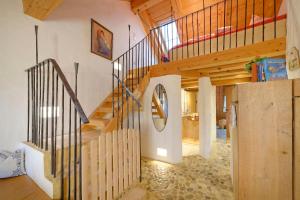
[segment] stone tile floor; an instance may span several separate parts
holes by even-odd
[[[211,158],[205,159],[198,155],[185,156],[182,163],[175,165],[165,163],[144,158],[142,161],[142,176],[143,180],[140,184],[140,187],[144,188],[147,192],[146,199],[177,200],[200,200],[204,199],[219,200],[229,200],[233,199],[233,191],[230,173],[230,145],[226,144],[220,140],[213,143],[213,148]]]

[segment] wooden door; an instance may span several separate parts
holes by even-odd
[[[292,81],[274,81],[265,83],[253,83],[238,86],[238,178],[238,200],[292,200]]]

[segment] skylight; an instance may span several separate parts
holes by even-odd
[[[166,45],[167,50],[169,50],[175,46],[179,45],[180,43],[179,35],[178,34],[177,27],[175,22],[172,22],[162,27],[162,35]]]

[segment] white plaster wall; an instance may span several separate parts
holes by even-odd
[[[142,128],[142,156],[154,159],[171,163],[176,163],[181,162],[182,158],[182,143],[181,126],[182,128],[181,119],[181,77],[177,75],[169,75],[155,78],[151,78],[150,82],[143,97]],[[165,87],[167,93],[168,103],[168,117],[166,126],[162,132],[158,132],[154,126],[152,119],[152,96],[155,86],[160,83]],[[168,156],[164,157],[157,155],[157,148],[163,148],[167,150],[167,155]]]
[[[90,38],[91,32],[90,19],[93,18],[113,32],[114,38],[113,57],[116,58],[128,49],[128,24],[131,24],[133,44],[142,39],[145,35],[141,24],[138,18],[131,11],[129,2],[117,0],[64,0],[64,3],[54,11],[46,21],[39,21],[29,16],[23,14],[22,0],[0,0],[0,61],[0,128],[1,132],[0,149],[14,149],[19,142],[24,141],[26,136],[27,85],[27,79],[24,70],[34,65],[35,61],[34,24],[39,25],[40,61],[50,57],[56,59],[72,85],[74,70],[73,64],[75,61],[80,63],[79,72],[79,99],[87,115],[89,115],[111,90],[111,61],[90,53]]]
[[[287,51],[288,51],[293,47],[297,47],[298,50],[300,50],[300,11],[299,13],[300,5],[300,1],[298,0],[287,0],[287,14],[288,12],[287,19]],[[289,80],[290,79],[300,78],[300,69],[298,69],[294,71],[289,71],[288,67],[287,66]]]
[[[45,167],[44,164],[44,153],[23,143],[21,143],[18,147],[24,150],[25,154],[25,166],[27,175],[37,184],[38,184],[41,189],[47,193],[49,197],[53,198],[53,183],[46,178],[44,172]]]
[[[212,145],[212,141],[216,140],[216,87],[212,85],[209,77],[202,77],[204,78],[199,78],[199,83],[198,81],[199,86],[198,95],[198,100],[199,124],[199,145],[200,155],[204,157],[205,158],[209,158],[211,151]]]

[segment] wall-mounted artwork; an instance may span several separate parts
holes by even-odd
[[[294,71],[292,70],[300,69],[300,63],[299,54],[299,50],[295,47],[293,47],[288,53],[288,62],[289,70]]]
[[[112,60],[113,43],[113,33],[103,26],[97,22],[95,20],[91,19],[91,52],[98,55],[108,59],[111,60]]]

